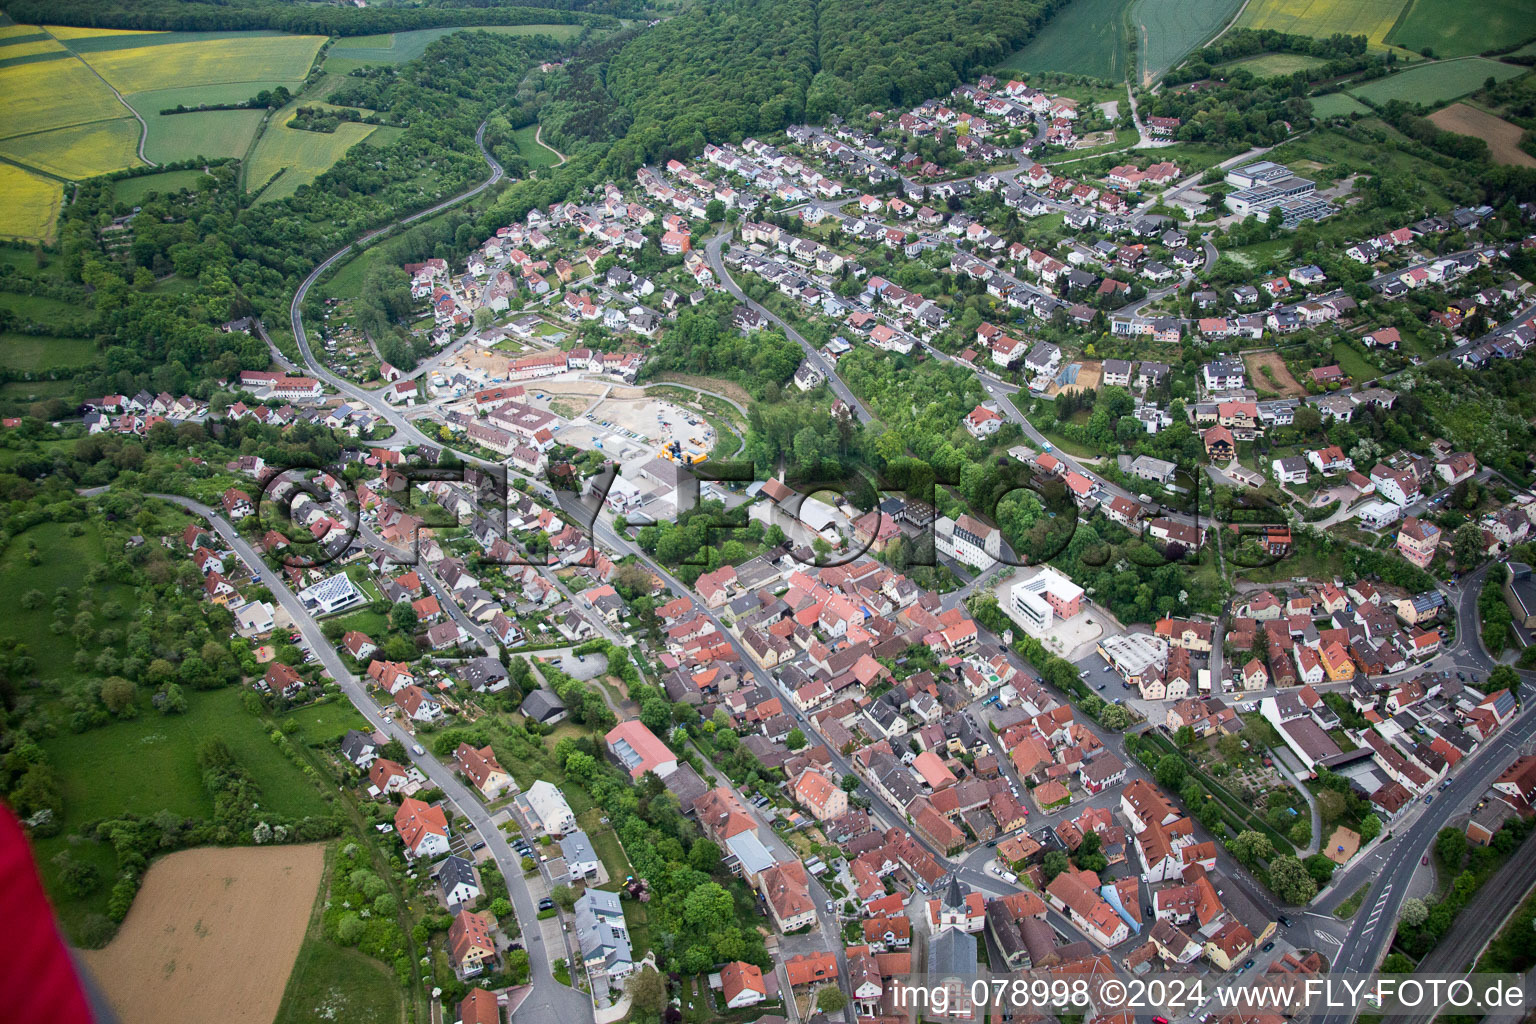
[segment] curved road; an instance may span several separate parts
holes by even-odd
[[[451,771],[429,754],[412,755],[413,762],[451,799],[462,815],[474,824],[503,874],[520,923],[530,961],[532,990],[512,1017],[525,1021],[592,1021],[594,1008],[589,997],[555,980],[537,922],[537,910],[523,877],[520,862],[475,795]],[[301,355],[310,372],[342,393],[360,401],[397,428],[397,435],[425,444],[441,445],[441,441],[426,436],[377,394],[335,376],[313,355],[300,313],[307,293],[322,273],[353,250],[353,245],[367,242],[385,232],[438,213],[485,191],[505,177],[503,168],[486,149],[483,139],[486,126],[483,121],[476,132],[476,143],[491,172],[485,181],[454,197],[372,231],[317,265],[296,290],[291,306],[291,326]],[[274,574],[267,572],[275,598],[289,611],[321,661],[369,722],[390,735],[405,737],[383,719],[359,682],[346,668],[313,619]],[[254,567],[263,564],[255,552],[213,510],[184,498],[161,495],[208,518],[223,538]],[[488,463],[460,453],[468,462]]]
[[[449,199],[366,233],[316,266],[296,290],[290,309],[290,326],[304,363],[314,375],[342,393],[368,406],[396,428],[397,434],[420,444],[440,445],[440,441],[427,437],[393,407],[382,401],[379,395],[335,375],[316,358],[309,344],[302,318],[302,306],[309,290],[325,271],[352,252],[354,248],[394,229],[431,216],[477,195],[499,182],[504,176],[504,170],[486,148],[483,139],[486,123],[482,121],[474,139],[491,171],[487,179],[474,187]]]
[[[340,659],[333,644],[323,634],[319,624],[287,586],[280,573],[271,572],[257,553],[217,510],[172,493],[150,495],[177,504],[204,518],[255,574],[259,574],[325,668],[372,727],[403,742],[412,762],[452,803],[459,817],[470,821],[502,873],[522,929],[522,939],[530,961],[532,990],[513,1016],[526,1021],[592,1021],[592,1006],[589,997],[554,980],[549,955],[544,946],[535,903],[524,878],[521,862],[476,795],[464,783],[452,768],[438,761],[430,752],[415,754],[416,739],[382,714],[360,681]],[[565,950],[556,950],[556,957],[565,957]]]
[[[1456,772],[1449,787],[1431,794],[1433,806],[1421,803],[1393,828],[1396,837],[1338,874],[1330,890],[1312,908],[1326,914],[1368,879],[1377,879],[1370,902],[1354,916],[1335,962],[1335,970],[1371,970],[1384,955],[1408,881],[1440,827],[1477,799],[1518,750],[1536,737],[1536,719],[1528,704],[1494,741],[1472,755]],[[548,959],[537,939],[530,936],[535,989],[518,1013],[522,1018],[590,1020],[591,1005],[583,995],[553,981]],[[406,436],[429,440],[376,394],[337,379],[314,358],[298,312],[308,289],[323,271],[351,249],[333,255],[310,274],[296,294],[291,311],[295,336],[310,372],[380,413]],[[611,551],[632,554],[659,574],[673,594],[688,595],[688,589],[571,494],[560,496],[565,510],[591,521],[594,538]],[[416,763],[462,807],[472,822],[485,817],[482,807],[450,771],[427,756]],[[378,714],[322,636],[313,646],[345,688],[372,721]],[[869,415],[804,338],[784,325],[845,401],[867,422]],[[780,324],[779,318],[747,299],[724,269],[719,253],[728,240],[723,234],[710,240],[706,251],[727,291]],[[485,183],[455,198],[396,222],[403,225],[478,194],[501,178],[502,172],[476,135],[493,174]],[[520,918],[533,921],[532,906],[518,865],[505,872]],[[997,382],[986,382],[990,392],[1034,440],[1034,431],[1006,398],[1019,389]],[[237,551],[245,544],[212,510],[173,496],[170,500],[204,512]],[[495,828],[486,828],[483,836],[498,862],[517,865],[507,845]],[[1458,609],[1464,618],[1459,635],[1467,638],[1467,603],[1475,604],[1475,583],[1480,573],[1463,579]],[[905,827],[905,821],[862,785],[859,790],[872,797],[871,809],[882,824]],[[745,655],[743,661],[763,685],[774,691],[778,683]],[[1326,1017],[1322,1024],[1348,1024],[1358,1010],[1352,1008]],[[1493,662],[1484,651],[1472,649],[1472,658],[1490,668]],[[846,762],[834,752],[832,762],[842,773],[852,773]],[[739,649],[735,637],[716,620],[717,629]],[[464,456],[470,464],[490,465],[480,458]],[[809,729],[808,723],[787,703],[794,717]],[[359,239],[363,242],[390,228],[382,228]],[[700,610],[714,622],[716,617],[701,605]],[[1536,674],[1521,673],[1528,683]]]
[[[817,349],[797,331],[777,315],[746,295],[733,279],[723,261],[721,251],[730,242],[730,234],[725,232],[712,237],[706,244],[706,255],[713,271],[730,294],[745,305],[779,325],[790,339],[796,341],[803,349],[810,364],[823,374],[834,393],[852,409],[861,423],[869,423],[874,418],[836,373],[835,369]]]

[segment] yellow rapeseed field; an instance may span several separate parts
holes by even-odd
[[[140,124],[133,117],[122,117],[0,140],[0,154],[25,165],[68,179],[77,180],[140,165],[136,152],[140,136]]]
[[[0,36],[0,59],[6,60],[43,53],[55,52],[64,53],[65,49],[61,44],[52,39],[45,39],[14,43],[9,45],[5,45],[5,39]]]
[[[51,241],[62,197],[62,188],[59,183],[33,174],[9,164],[0,163],[0,236],[33,241]]]
[[[0,131],[1,138],[125,116],[128,112],[107,86],[87,67],[75,59],[59,59],[0,68]]]
[[[250,81],[297,80],[305,78],[324,38],[319,36],[250,36],[179,43],[168,42],[138,47],[87,52],[79,56],[123,94],[160,89]]]
[[[155,30],[133,30],[110,28],[93,28],[62,26],[48,26],[47,30],[58,39],[64,40],[116,35],[153,35],[164,34]]]
[[[1348,35],[1365,35],[1372,45],[1383,46],[1385,39],[1408,0],[1251,0],[1238,22],[1239,27],[1321,37],[1338,33]]]

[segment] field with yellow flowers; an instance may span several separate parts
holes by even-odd
[[[55,224],[62,197],[62,187],[59,182],[29,172],[10,164],[0,163],[0,196],[5,196],[5,201],[0,203],[0,236],[31,241],[52,241],[54,234]]]
[[[244,82],[259,83],[277,82],[300,83],[307,75],[324,38],[319,36],[297,36],[248,33],[159,33],[120,37],[100,37],[72,42],[71,47],[86,64],[124,95],[153,90]]]
[[[1335,33],[1347,35],[1365,35],[1372,46],[1386,46],[1385,40],[1405,8],[1407,0],[1251,0],[1238,21],[1238,27],[1325,38]]]
[[[142,165],[139,146],[150,163],[195,158],[244,157],[261,125],[263,112],[248,110],[213,111],[165,115],[159,111],[181,104],[240,102],[279,84],[300,92],[325,39],[264,32],[163,32],[19,25],[0,25],[0,157],[13,163],[4,180],[8,211],[0,216],[0,235],[27,238],[48,237],[57,214],[60,183]],[[290,141],[290,149],[344,149],[368,132],[357,127],[316,147],[310,138]]]

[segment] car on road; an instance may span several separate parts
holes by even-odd
[[[1292,924],[1291,920],[1286,915],[1280,915],[1277,919],[1279,924],[1284,927],[1290,928]]]
[[[825,903],[825,908],[826,912],[830,913],[834,912],[835,908],[835,903],[831,900],[827,900]]]
[[[1454,778],[1448,776],[1442,783],[1440,788],[1443,790],[1448,788],[1453,784]]]
[[[424,756],[426,752],[423,747],[418,744],[411,747],[413,753],[419,756]]]
[[[1159,1015],[1152,1018],[1152,1024],[1170,1024],[1167,1018]]]

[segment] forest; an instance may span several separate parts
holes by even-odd
[[[56,0],[4,0],[0,7],[17,23],[166,31],[227,31],[272,30],[303,34],[352,36],[451,26],[598,23],[613,24],[613,17],[633,15],[642,6],[637,0],[542,0],[520,4],[463,4],[440,1],[413,7],[353,6],[287,3],[282,0],[237,0],[217,4],[193,3],[182,0]]]

